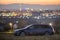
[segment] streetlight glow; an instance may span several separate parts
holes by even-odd
[[[12,23],[9,23],[10,26],[12,26]]]

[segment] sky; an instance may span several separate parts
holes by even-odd
[[[60,0],[0,0],[0,4],[7,4],[18,3],[30,4],[36,4],[47,5],[60,5]]]

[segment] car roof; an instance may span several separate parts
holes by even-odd
[[[51,25],[45,24],[32,24],[35,25],[40,25],[49,26]]]
[[[33,25],[42,25],[46,26],[44,25],[49,26],[51,25],[43,24],[31,24],[26,26],[23,28],[14,30],[16,31],[25,29]]]

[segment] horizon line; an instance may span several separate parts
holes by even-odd
[[[60,5],[60,4],[28,4],[30,5]],[[15,4],[26,4],[28,3],[10,3],[8,4],[2,4],[0,5],[4,5]]]

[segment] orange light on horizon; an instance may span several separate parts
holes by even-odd
[[[0,4],[7,4],[18,3],[30,4],[40,4],[44,5],[51,4],[60,4],[60,0],[31,0],[33,1],[29,0],[0,0]]]

